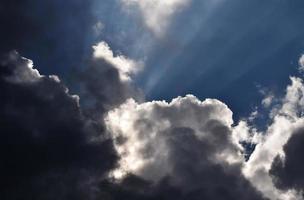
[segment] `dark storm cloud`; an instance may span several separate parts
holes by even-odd
[[[69,94],[67,88],[55,77],[42,76],[36,71],[31,68],[31,62],[19,56],[15,51],[2,58],[0,72],[0,89],[1,93],[0,104],[0,156],[1,160],[0,165],[1,191],[2,199],[92,199],[90,195],[94,196],[91,185],[104,175],[104,173],[115,165],[116,155],[110,140],[97,140],[104,135],[104,129],[101,124],[83,115],[78,103],[78,98]]]
[[[304,171],[303,173],[304,165],[303,157],[304,147],[304,129],[302,128],[295,131],[295,132],[284,146],[283,150],[285,154],[284,159],[278,155],[274,160],[270,172],[273,178],[274,183],[278,188],[283,190],[294,189],[302,193],[304,198]]]
[[[224,164],[219,159],[217,164],[215,155],[228,148],[234,152],[235,147],[230,143],[229,136],[230,130],[220,121],[208,119],[202,131],[208,132],[208,139],[200,140],[191,127],[178,127],[174,125],[166,131],[163,138],[168,149],[168,161],[172,167],[172,172],[156,182],[145,180],[141,176],[129,175],[120,182],[113,181],[104,177],[109,170],[114,169],[117,156],[110,140],[98,140],[98,137],[104,138],[103,115],[109,108],[121,103],[128,93],[120,82],[117,70],[107,63],[99,59],[92,62],[92,66],[83,74],[82,79],[85,90],[90,94],[85,97],[94,101],[93,107],[100,116],[89,110],[90,106],[80,108],[77,97],[69,94],[67,88],[54,76],[43,76],[33,69],[30,60],[20,57],[16,52],[12,52],[1,59],[0,83],[1,95],[0,104],[1,134],[0,147],[1,165],[0,163],[1,191],[4,200],[25,199],[37,200],[46,199],[52,200],[77,199],[81,200],[100,199],[183,199],[262,199],[261,195],[257,192],[241,174],[239,165]],[[170,109],[164,110],[159,106],[157,111],[180,124],[180,115],[174,115]],[[206,108],[210,115],[218,109],[211,106]],[[138,122],[137,128],[139,129],[150,120]],[[184,105],[186,110],[192,107],[191,100]],[[151,154],[155,147],[151,146]],[[149,156],[149,152],[141,152]],[[199,116],[199,111],[194,115]],[[180,108],[174,108],[175,112]],[[150,173],[154,173],[152,167]],[[201,117],[205,118],[209,115]]]

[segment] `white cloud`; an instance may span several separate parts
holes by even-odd
[[[266,108],[270,107],[273,102],[274,98],[275,97],[271,94],[269,94],[269,95],[265,97],[262,101],[262,105]]]
[[[237,126],[233,126],[232,111],[223,103],[217,100],[209,99],[202,101],[191,95],[174,99],[169,103],[162,101],[153,101],[140,104],[131,99],[120,107],[110,111],[106,119],[107,126],[115,142],[115,147],[120,157],[119,167],[113,172],[114,177],[120,178],[129,173],[133,173],[149,180],[157,181],[169,174],[174,174],[177,180],[184,179],[173,173],[176,166],[172,162],[172,146],[168,145],[168,136],[181,127],[191,130],[188,134],[193,133],[199,141],[203,141],[209,144],[217,143],[212,138],[218,134],[217,129],[213,127],[211,121],[218,121],[217,127],[226,127],[222,131],[228,136],[226,142],[222,141],[224,145],[216,144],[217,150],[208,151],[209,159],[213,160],[212,162],[229,164],[238,163],[243,166],[243,174],[252,184],[256,188],[264,195],[272,200],[298,200],[302,198],[293,190],[285,191],[281,191],[275,187],[272,178],[269,174],[270,169],[274,159],[278,154],[284,156],[283,147],[291,136],[299,127],[303,127],[304,121],[303,113],[304,109],[304,85],[300,78],[291,77],[291,84],[287,87],[285,96],[282,100],[281,106],[273,111],[273,121],[263,133],[257,131],[255,127],[250,127],[246,121],[240,121]],[[248,162],[245,162],[241,154],[242,148],[238,143],[241,141],[257,144],[257,145]]]
[[[235,142],[236,143],[241,142],[245,142],[249,143],[256,144],[260,142],[262,138],[261,135],[261,133],[257,131],[258,130],[254,127],[250,127],[246,121],[242,120],[236,125],[238,126],[233,127],[233,132],[232,136]],[[250,117],[249,118],[250,120]]]
[[[121,158],[120,162],[120,167],[113,172],[116,177],[122,176],[126,173],[133,173],[150,180],[157,181],[171,173],[172,167],[170,160],[170,148],[167,142],[167,138],[170,134],[171,130],[184,129],[194,131],[194,135],[200,140],[204,141],[217,146],[218,152],[210,152],[210,156],[218,162],[232,163],[239,162],[241,158],[238,145],[230,142],[232,142],[231,126],[233,122],[231,110],[224,104],[217,100],[209,99],[202,101],[191,95],[184,97],[179,97],[174,99],[169,103],[162,101],[155,101],[139,104],[131,99],[120,107],[110,112],[106,120],[106,124],[112,135],[115,141],[115,146]],[[219,134],[227,134],[220,137]],[[119,141],[126,139],[124,142]],[[217,138],[218,136],[222,139]]]
[[[138,8],[142,16],[144,22],[149,29],[158,36],[161,36],[165,31],[173,15],[177,12],[183,8],[188,5],[188,3],[192,0],[121,0],[122,4],[127,8],[134,6]]]
[[[304,71],[304,54],[300,57],[299,62],[299,69],[300,71]]]
[[[255,150],[251,156],[244,169],[244,173],[252,183],[255,186],[266,195],[269,199],[296,200],[302,199],[293,191],[282,192],[276,189],[269,174],[272,163],[275,157],[279,154],[284,156],[283,147],[294,132],[297,129],[302,126],[303,128],[304,119],[302,115],[304,107],[304,86],[302,80],[299,78],[291,77],[292,84],[287,87],[286,94],[283,100],[281,107],[272,112],[273,122],[269,126],[263,135],[262,141],[257,145]]]
[[[131,76],[135,74],[140,71],[143,67],[143,63],[138,61],[135,61],[126,57],[122,55],[117,55],[115,56],[113,52],[110,48],[108,44],[106,42],[102,41],[93,47],[94,51],[93,55],[95,59],[102,59],[110,64],[111,64],[118,70],[120,77],[121,81],[129,81],[131,80]]]
[[[170,102],[160,101],[155,101],[143,103],[137,103],[131,98],[119,107],[109,112],[105,121],[109,131],[114,140],[114,144],[120,158],[118,167],[111,174],[116,178],[121,178],[128,173],[132,173],[148,180],[157,181],[173,173],[177,183],[183,183],[185,176],[176,174],[176,159],[172,152],[176,151],[176,147],[170,144],[171,137],[180,140],[179,133],[194,136],[197,141],[210,145],[206,150],[202,144],[203,152],[207,150],[207,156],[203,153],[201,159],[205,164],[216,163],[226,167],[236,163],[242,166],[243,175],[250,181],[252,185],[268,198],[272,200],[299,200],[303,198],[293,190],[284,191],[277,189],[273,182],[273,178],[269,173],[275,157],[280,154],[284,159],[283,147],[294,133],[304,125],[304,86],[302,78],[290,77],[291,83],[286,89],[286,94],[272,110],[270,117],[272,121],[264,132],[258,132],[254,125],[249,126],[247,122],[252,122],[258,113],[254,111],[249,118],[241,121],[233,127],[232,111],[223,103],[214,99],[208,99],[201,101],[191,95],[184,97],[177,97]],[[257,144],[247,163],[241,154],[242,148],[239,144],[240,141]],[[274,95],[269,95],[261,103],[266,109],[273,105]],[[187,152],[194,153],[201,146],[186,147],[182,146]],[[219,141],[218,134],[223,133],[225,139]],[[101,57],[113,57],[113,53],[107,53]],[[183,162],[182,157],[177,158]],[[177,143],[182,144],[182,140]],[[197,164],[200,168],[199,160]]]

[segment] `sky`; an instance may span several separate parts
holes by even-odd
[[[304,2],[300,0],[232,0],[68,0],[64,1],[56,0],[3,0],[0,4],[0,108],[0,155],[1,199],[8,200],[64,200],[68,199],[83,200],[194,200],[198,199],[211,200],[299,200],[304,199],[304,178],[302,153],[304,149],[304,20]]]

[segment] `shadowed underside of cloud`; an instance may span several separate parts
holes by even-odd
[[[304,142],[303,126],[299,129],[294,131],[294,132],[288,141],[283,147],[284,155],[277,155],[274,160],[270,169],[270,173],[273,177],[276,186],[281,189],[285,190],[294,189],[298,190],[304,198],[304,174],[303,170],[304,164],[303,160]]]
[[[16,52],[7,53],[0,60],[0,199],[7,200],[137,200],[197,200],[257,200],[261,199],[282,200],[296,200],[303,199],[304,180],[302,154],[304,147],[304,117],[304,87],[302,79],[291,76],[291,83],[287,88],[285,97],[278,99],[271,93],[266,95],[263,104],[265,108],[270,109],[270,122],[266,130],[260,133],[253,125],[248,125],[251,118],[235,123],[232,118],[233,112],[223,103],[214,99],[199,100],[193,95],[175,98],[171,102],[159,101],[143,102],[141,91],[133,86],[132,77],[143,68],[143,62],[133,60],[112,50],[106,42],[101,42],[93,46],[93,55],[77,75],[79,95],[71,95],[67,88],[56,75],[44,76],[34,69],[32,61],[22,57]],[[59,60],[70,65],[82,65],[88,53],[87,49],[93,39],[86,37],[94,30],[98,36],[103,28],[103,21],[97,23],[91,11],[93,0],[46,1],[28,0],[22,1],[10,0],[0,3],[0,20],[5,28],[0,34],[1,42],[0,53],[6,52],[12,49],[25,50],[51,66]],[[166,33],[169,29],[174,16],[188,5],[192,0],[149,1],[145,0],[120,0],[115,3],[132,12],[155,37],[159,41],[167,41]],[[167,56],[167,43],[163,45],[156,45],[155,59],[162,60]],[[118,24],[121,35],[125,34],[122,25],[131,27],[132,38],[138,39],[129,20]],[[255,145],[254,149],[247,155],[248,161],[243,158],[248,149],[241,144]],[[304,67],[304,56],[299,59],[300,72]],[[112,14],[109,18],[116,21],[123,20],[117,16],[112,18]],[[170,51],[176,48],[175,40],[170,46]],[[209,17],[208,10],[200,24]],[[143,39],[144,46],[150,42]],[[128,45],[123,42],[123,46],[128,50]]]
[[[290,76],[291,83],[287,88],[284,98],[276,98],[276,104],[270,107],[269,116],[270,122],[264,132],[258,132],[254,125],[249,126],[250,117],[233,126],[232,111],[223,103],[216,100],[208,99],[201,101],[191,95],[174,99],[169,103],[162,101],[155,101],[143,103],[138,103],[131,99],[119,107],[109,112],[106,120],[106,124],[113,138],[115,148],[119,156],[118,167],[111,171],[111,175],[119,180],[123,179],[131,173],[156,185],[166,180],[166,184],[173,188],[177,188],[181,193],[179,197],[189,199],[193,198],[187,195],[195,193],[199,198],[214,199],[251,199],[257,199],[260,191],[264,198],[286,200],[298,200],[303,198],[303,184],[301,154],[303,145],[302,140],[304,101],[304,87],[302,79]],[[254,144],[255,147],[246,163],[242,155],[247,150],[239,144]]]
[[[0,165],[1,189],[4,199],[92,199],[96,192],[92,184],[97,181],[110,169],[115,165],[116,155],[111,140],[105,138],[105,133],[101,117],[97,120],[89,115],[83,115],[84,111],[80,108],[78,96],[69,94],[68,90],[56,76],[41,76],[38,71],[33,69],[31,61],[21,57],[18,53],[14,52],[2,57],[0,72],[0,86],[1,90],[0,109],[1,126],[0,131],[1,138],[0,143],[0,154],[1,160]],[[111,77],[113,82],[119,83],[117,71],[115,76]],[[100,68],[107,65],[103,63]]]
[[[244,172],[245,176],[265,195],[271,199],[297,200],[302,198],[302,187],[298,184],[301,179],[301,173],[296,172],[301,169],[300,160],[302,142],[301,144],[301,134],[297,134],[303,129],[304,120],[303,116],[304,102],[303,93],[304,95],[304,87],[302,79],[294,77],[291,77],[291,84],[287,87],[285,97],[281,99],[281,103],[273,108],[270,113],[271,122],[268,126],[266,131],[262,135],[258,143],[249,160],[245,165]],[[299,165],[298,166],[296,161],[297,157]],[[295,170],[294,173],[290,171]]]
[[[12,52],[1,58],[0,82],[2,95],[0,101],[1,110],[0,114],[1,118],[1,158],[0,171],[2,180],[1,191],[4,199],[124,199],[128,198],[141,199],[171,199],[175,197],[179,199],[234,199],[240,197],[244,199],[262,199],[261,194],[255,190],[241,174],[240,147],[232,141],[230,125],[232,113],[223,103],[215,100],[208,100],[201,102],[192,96],[176,99],[170,105],[163,102],[146,103],[138,106],[138,110],[133,110],[137,103],[129,101],[121,107],[129,110],[121,110],[122,116],[130,114],[135,116],[127,121],[130,125],[122,120],[120,125],[133,126],[135,132],[133,136],[126,132],[122,136],[120,146],[115,136],[115,149],[109,134],[123,134],[119,131],[107,133],[104,127],[103,118],[107,110],[118,105],[132,93],[128,90],[131,86],[120,78],[118,70],[103,57],[92,60],[92,65],[88,69],[93,69],[92,73],[84,72],[82,83],[87,95],[83,95],[91,104],[82,107],[78,96],[69,94],[68,89],[62,84],[57,76],[44,76],[34,69],[31,61],[22,57],[17,52]],[[116,162],[119,155],[120,160],[128,161],[134,159],[144,163],[133,171],[129,171],[133,176],[127,175],[119,181],[113,181],[111,174],[122,166],[122,162]],[[129,140],[123,141],[125,136],[133,137],[135,150],[134,155],[128,152],[124,155],[117,147],[127,144],[126,148],[133,147]],[[95,75],[107,82],[101,82],[94,78]],[[119,112],[119,108],[112,111],[112,115]],[[111,121],[113,126],[118,126],[115,121]]]
[[[134,174],[157,185],[166,181],[166,184],[161,185],[159,190],[176,190],[180,193],[176,198],[183,199],[263,199],[261,194],[255,190],[242,174],[241,170],[242,162],[241,147],[233,141],[231,128],[232,120],[232,113],[226,105],[216,100],[208,99],[202,102],[190,95],[183,98],[179,98],[173,99],[171,103],[162,102],[158,101],[139,104],[131,100],[120,107],[110,112],[106,122],[109,129],[114,134],[115,148],[120,156],[119,167],[112,172],[113,176],[117,178],[122,178],[125,172]],[[176,193],[170,193],[163,199],[171,199],[175,197]]]

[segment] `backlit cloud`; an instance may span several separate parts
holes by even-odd
[[[103,41],[93,46],[94,52],[94,58],[99,59],[103,59],[107,62],[112,65],[118,70],[120,78],[123,81],[130,81],[131,77],[130,76],[135,74],[141,70],[142,70],[143,64],[142,62],[135,61],[128,58],[122,55],[119,55],[115,56],[113,52],[110,48],[108,44]]]

